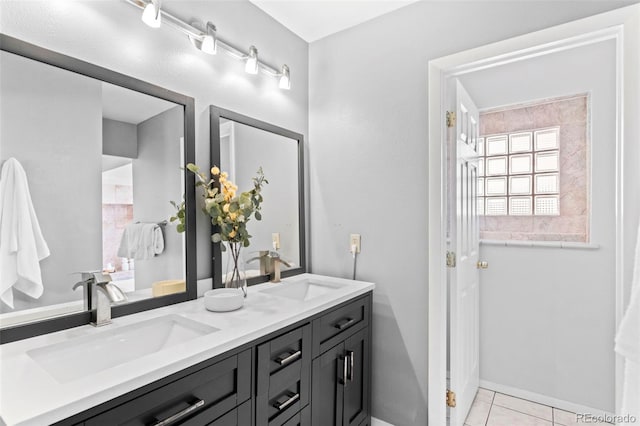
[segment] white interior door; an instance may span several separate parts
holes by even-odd
[[[448,199],[448,251],[454,255],[448,255],[449,315],[449,346],[448,351],[449,379],[449,390],[455,393],[455,407],[449,407],[449,426],[462,426],[468,413],[478,388],[479,379],[479,275],[477,267],[479,247],[479,234],[477,200],[478,157],[477,148],[479,128],[479,116],[477,107],[459,81],[453,80],[449,94],[451,111],[455,111],[455,123],[448,131],[448,164],[449,170]]]

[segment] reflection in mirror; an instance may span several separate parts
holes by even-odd
[[[51,255],[37,261],[29,260],[30,274],[41,276],[43,294],[33,297],[20,290],[29,282],[22,272],[15,285],[7,275],[0,274],[1,295],[13,295],[13,306],[2,297],[0,304],[0,326],[8,326],[85,310],[82,291],[72,291],[73,284],[81,280],[78,272],[99,270],[109,273],[113,282],[127,294],[129,302],[185,290],[185,251],[184,234],[179,234],[164,221],[174,212],[168,200],[179,200],[184,190],[183,172],[184,106],[173,103],[10,53],[1,51],[0,96],[2,100],[0,107],[0,166],[4,166],[9,158],[15,158],[24,169],[34,213]],[[3,216],[0,246],[6,243],[5,220]]]
[[[253,187],[252,180],[261,166],[269,183],[263,187],[262,221],[253,220],[247,224],[248,233],[252,236],[249,247],[244,250],[245,272],[248,278],[260,277],[249,284],[265,281],[269,277],[261,276],[265,271],[261,269],[260,254],[274,250],[284,262],[280,264],[284,276],[304,272],[305,268],[303,214],[301,159],[302,135],[245,117],[235,113],[212,107],[212,114],[217,114],[219,125],[219,152],[221,169],[229,173],[229,178],[242,190]],[[228,260],[226,252],[222,252],[220,264],[214,267],[224,271]]]

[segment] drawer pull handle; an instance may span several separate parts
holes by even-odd
[[[346,318],[336,323],[336,324],[333,326],[339,330],[343,330],[355,323],[355,319],[351,318]]]
[[[288,398],[284,401],[282,401],[283,397],[279,398],[281,399],[277,401],[273,404],[274,407],[280,411],[284,410],[285,409],[290,405],[297,401],[300,397],[299,393],[292,394],[290,393],[284,396],[284,398]]]
[[[347,355],[346,355],[349,359],[349,370],[348,368],[349,373],[347,377],[347,380],[353,382],[354,378],[354,352],[352,351],[346,351]]]
[[[276,360],[280,366],[283,366],[288,364],[300,358],[302,353],[299,349],[298,351],[291,353],[288,352],[279,356]]]
[[[196,402],[183,410],[163,420],[153,423],[153,426],[167,426],[171,424],[201,407],[205,404],[205,401],[201,399]]]

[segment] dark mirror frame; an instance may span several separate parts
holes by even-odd
[[[306,245],[306,234],[304,180],[304,135],[235,112],[211,105],[210,110],[210,165],[220,165],[221,161],[220,149],[221,145],[220,128],[220,119],[223,118],[285,137],[296,140],[298,148],[298,214],[300,267],[284,270],[280,273],[283,278],[300,274],[307,272]],[[222,263],[220,243],[212,243],[213,260],[212,262],[213,288],[223,288],[222,277]],[[253,285],[269,281],[269,275],[264,275],[247,279],[247,285]]]
[[[108,83],[172,102],[184,106],[184,146],[186,163],[195,162],[195,112],[194,99],[189,97],[123,74],[71,57],[46,49],[0,33],[0,51],[4,51]],[[137,301],[112,307],[112,318],[119,317],[197,298],[196,269],[196,232],[195,209],[195,179],[184,169],[185,185],[184,191],[186,204],[185,258],[186,292]],[[90,324],[90,310],[79,313],[66,315],[0,329],[0,345],[14,341],[75,327]]]

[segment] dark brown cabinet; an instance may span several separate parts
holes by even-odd
[[[223,426],[362,426],[370,423],[371,315],[371,294],[368,293],[288,326],[278,331],[109,401],[66,419],[55,425],[111,425],[136,426],[140,425]]]

